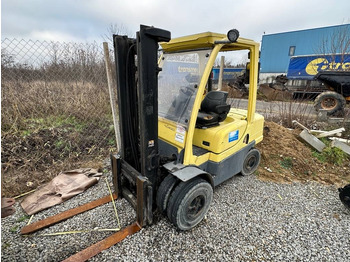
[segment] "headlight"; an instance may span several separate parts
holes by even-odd
[[[230,42],[236,42],[239,36],[239,31],[236,29],[233,29],[229,30],[227,34],[227,38],[228,38]]]

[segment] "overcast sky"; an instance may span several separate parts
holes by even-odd
[[[113,24],[122,29],[123,33],[134,34],[138,29],[140,24],[151,25],[171,31],[173,37],[208,31],[225,33],[232,28],[237,28],[243,37],[260,41],[264,32],[268,34],[296,30],[350,23],[350,0],[292,0],[288,1],[278,0],[194,0],[147,0],[141,1],[131,0],[1,0],[1,37],[47,40],[68,41],[103,41],[102,36],[108,33],[108,27]]]

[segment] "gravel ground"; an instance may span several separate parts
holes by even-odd
[[[279,184],[259,181],[255,176],[242,177],[237,176],[215,189],[212,205],[204,221],[191,231],[181,232],[177,230],[163,217],[157,215],[155,224],[140,231],[94,257],[89,261],[256,261],[350,261],[350,213],[341,203],[338,198],[338,193],[335,187],[312,183]],[[60,261],[112,234],[111,232],[92,232],[76,234],[52,236],[43,236],[42,234],[64,231],[81,230],[97,228],[117,228],[117,223],[111,203],[107,204],[25,237],[19,234],[20,229],[29,222],[20,206],[16,203],[16,214],[1,220],[1,261]],[[104,178],[99,183],[81,194],[57,206],[53,207],[34,216],[33,222],[104,196],[109,193]],[[135,221],[135,212],[125,199],[116,201],[120,220],[123,227]],[[109,173],[108,178],[111,185],[111,177]]]

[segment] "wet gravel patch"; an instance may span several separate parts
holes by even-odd
[[[322,185],[314,182],[306,183],[280,184],[259,181],[255,176],[242,177],[237,176],[216,188],[212,205],[205,219],[195,228],[186,232],[176,230],[165,217],[156,214],[154,224],[127,238],[120,243],[106,250],[88,261],[255,261],[349,261],[350,253],[350,213],[339,201],[337,189],[333,186]],[[117,228],[117,222],[111,202],[26,237],[20,235],[19,230],[29,222],[20,206],[16,202],[16,214],[1,220],[1,261],[60,261],[112,234],[112,232],[93,232],[48,236],[42,234],[65,231],[82,230],[101,228]],[[33,222],[107,195],[108,191],[104,177],[100,182],[85,192],[59,205],[34,215]],[[122,228],[133,222],[136,214],[127,201],[118,199],[116,203]],[[111,185],[111,177],[109,173],[108,180]]]

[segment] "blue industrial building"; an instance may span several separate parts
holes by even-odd
[[[263,35],[261,47],[260,68],[260,79],[279,74],[285,74],[287,71],[290,59],[293,56],[342,52],[339,50],[334,50],[334,36],[341,34],[350,34],[350,23],[341,25],[310,29],[272,34]]]

